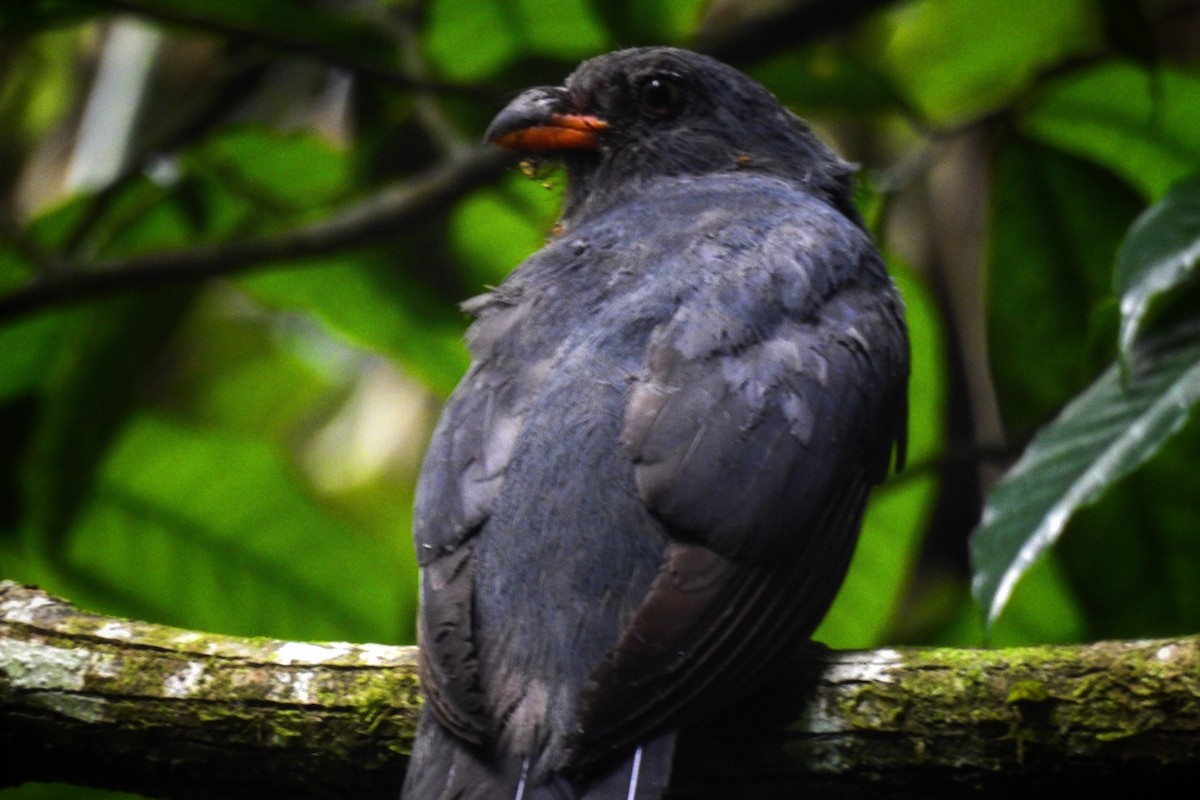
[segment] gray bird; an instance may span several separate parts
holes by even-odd
[[[569,178],[562,218],[548,244],[516,268],[499,288],[464,305],[476,318],[467,335],[473,364],[445,408],[428,450],[417,490],[414,535],[421,569],[420,664],[426,703],[404,789],[407,799],[651,800],[666,791],[677,728],[754,686],[780,655],[806,641],[828,608],[851,558],[869,489],[903,458],[909,351],[901,301],[851,201],[851,169],[761,85],[712,58],[672,48],[637,48],[583,62],[561,87],[530,88],[498,114],[485,136],[501,147],[562,158]]]

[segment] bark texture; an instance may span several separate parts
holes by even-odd
[[[1007,797],[1023,789],[1151,789],[1160,782],[1200,778],[1200,638],[995,650],[917,649],[835,652],[814,648],[798,656],[776,683],[687,732],[680,746],[671,798],[898,797]],[[420,704],[414,648],[336,643],[319,644],[219,636],[90,614],[33,588],[3,581],[0,597],[0,787],[34,780],[67,782],[174,798],[396,798]]]

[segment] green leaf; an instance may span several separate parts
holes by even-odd
[[[1136,337],[1153,300],[1193,278],[1200,260],[1200,172],[1174,186],[1160,202],[1150,208],[1137,219],[1118,253],[1114,278],[1121,309],[1120,346],[1123,357],[1128,358],[1133,349]]]
[[[400,543],[368,537],[337,519],[303,490],[290,464],[276,446],[259,438],[191,427],[144,412],[132,419],[104,464],[96,491],[81,515],[65,561],[74,582],[110,599],[106,605],[172,624],[242,635],[269,635],[287,638],[380,641],[395,639],[412,607],[402,601]]]
[[[1126,639],[1190,634],[1200,629],[1200,535],[1200,504],[1191,501],[1195,494],[1195,465],[1200,462],[1200,421],[1195,413],[1187,425],[1167,442],[1154,458],[1105,495],[1098,503],[1074,515],[1068,536],[1063,537],[1053,551],[1071,591],[1086,614],[1088,639]],[[1023,579],[1015,598],[1026,590]],[[1011,612],[1005,611],[1002,622]]]
[[[588,4],[597,17],[601,19],[611,33],[613,40],[626,47],[641,45],[680,43],[686,42],[694,33],[708,5],[708,0],[588,0]]]
[[[465,81],[479,80],[489,77],[501,69],[519,54],[518,33],[501,0],[442,0],[430,5],[424,33],[424,53],[439,75],[447,79]]]
[[[1111,298],[1111,267],[1121,236],[1144,205],[1137,192],[1110,173],[1088,161],[1017,135],[1001,139],[995,151],[989,239],[987,313],[990,363],[1004,422],[1010,431],[1032,431],[1081,390],[1112,356],[1108,329],[1102,331],[1105,349],[1095,359],[1089,351],[1089,331],[1097,307]]]
[[[85,0],[30,0],[26,2],[0,4],[0,38],[8,39],[31,35],[55,28],[78,24],[107,11],[96,3]]]
[[[251,202],[261,210],[266,209],[281,215],[296,216],[303,212],[310,216],[344,199],[352,178],[349,158],[326,140],[307,132],[282,132],[260,127],[244,127],[229,130],[208,140],[189,153],[184,160],[185,167],[220,183],[225,191]]]
[[[610,49],[611,41],[585,0],[518,0],[510,3],[519,37],[528,53],[566,60],[580,60]]]
[[[1033,80],[1038,72],[1068,56],[1092,49],[1100,38],[1091,3],[1084,0],[1061,0],[1049,4],[1041,0],[1018,0],[982,4],[974,0],[927,0],[903,4],[888,16],[894,30],[880,51],[881,67],[928,118],[945,123],[984,113],[1006,102]]]
[[[78,514],[93,489],[97,469],[112,442],[143,395],[148,368],[156,360],[194,298],[195,290],[185,287],[106,303],[78,316],[68,335],[59,338],[54,356],[48,360],[41,413],[33,437],[25,475],[30,532],[40,550],[54,560],[60,555]]]
[[[1015,585],[1032,563],[1059,539],[1073,513],[1097,500],[1113,485],[1149,459],[1185,423],[1200,397],[1200,325],[1191,319],[1144,339],[1135,349],[1127,381],[1117,365],[1111,366],[1095,383],[1065,408],[1061,415],[1038,433],[1023,455],[992,492],[971,542],[975,597],[986,612],[989,623],[997,618],[1010,598]]]
[[[511,270],[544,244],[560,205],[559,192],[549,191],[564,186],[565,179],[561,172],[557,172],[544,183],[518,174],[510,175],[501,187],[477,192],[458,204],[451,214],[451,242],[467,273],[464,277],[470,294],[481,292],[487,287],[498,285]]]
[[[872,61],[846,49],[826,42],[809,47],[789,49],[752,68],[749,73],[766,86],[771,87],[781,102],[802,114],[814,111],[851,112],[869,115],[904,107],[906,102],[887,75],[883,74]]]
[[[272,309],[299,311],[310,315],[333,332],[358,346],[379,352],[401,362],[432,389],[447,395],[467,368],[468,357],[461,337],[468,320],[450,301],[434,296],[410,277],[411,273],[378,252],[367,251],[333,256],[318,264],[310,264],[297,269],[254,272],[237,279],[237,284],[259,302]]]
[[[927,471],[915,477],[901,473],[872,493],[861,535],[844,585],[813,638],[837,649],[877,646],[883,641],[908,580],[938,491],[936,473]],[[931,461],[943,449],[945,432],[943,426],[946,385],[945,356],[940,352],[944,334],[933,295],[904,269],[892,264],[890,268],[904,299],[914,358],[910,384],[908,462],[910,467]]]
[[[1018,119],[1026,134],[1103,165],[1152,198],[1161,197],[1170,185],[1194,170],[1200,159],[1200,138],[1195,135],[1200,114],[1200,77],[1163,66],[1152,72],[1140,65],[1126,62],[1106,62],[1092,68],[1070,74],[1047,85]]]

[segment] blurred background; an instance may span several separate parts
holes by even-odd
[[[1061,542],[1025,574],[990,632],[970,591],[969,539],[989,490],[1039,429],[1115,360],[1120,313],[1113,266],[1130,223],[1200,165],[1200,3],[1181,0],[613,0],[35,0],[0,3],[0,577],[36,584],[92,610],[234,635],[412,643],[416,575],[409,534],[413,484],[438,407],[467,365],[460,301],[486,290],[542,243],[555,219],[563,178],[550,168],[530,175],[478,143],[490,117],[523,87],[560,82],[581,59],[626,45],[673,44],[706,51],[754,75],[860,168],[859,201],[905,296],[914,346],[909,466],[876,492],[850,578],[817,638],[839,649],[890,644],[1007,645],[1164,635],[1200,631],[1200,501],[1193,499],[1200,430],[1192,419],[1143,467],[1073,515]],[[82,789],[36,786],[0,791],[0,798],[92,797]]]

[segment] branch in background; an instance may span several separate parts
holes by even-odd
[[[783,3],[770,5],[770,11],[731,21],[720,14],[711,14],[691,46],[721,60],[736,64],[756,63],[781,50],[819,41],[851,28],[876,11],[886,6],[895,4],[897,0],[793,0]],[[728,3],[731,13],[741,13],[741,3]]]
[[[373,57],[383,31],[368,20],[358,20],[345,13],[337,13],[328,4],[321,12],[325,23],[339,21],[347,40],[357,40],[361,46],[356,48],[334,46],[313,35],[311,13],[301,6],[296,9],[297,17],[285,21],[273,19],[269,25],[253,18],[242,25],[205,10],[205,4],[148,0],[96,0],[97,4],[137,16],[215,34],[259,43],[279,52],[310,57],[321,62],[380,80],[398,88],[457,95],[494,101],[501,92],[477,85],[464,85],[413,76],[401,68],[391,52],[385,58]]]
[[[384,240],[395,235],[398,229],[442,210],[473,189],[497,178],[515,160],[511,154],[491,147],[479,147],[447,159],[420,176],[380,192],[315,223],[257,239],[202,245],[186,249],[161,251],[140,256],[55,271],[22,288],[0,296],[0,321],[8,321],[52,307],[149,287],[197,281],[236,274],[270,262],[312,258],[347,248]]]
[[[1170,640],[999,650],[906,649],[853,652],[807,651],[792,667],[789,680],[705,726],[687,732],[680,745],[672,798],[795,797],[815,792],[822,797],[1010,797],[1013,791],[1069,786],[1078,793],[1200,774],[1200,638]],[[0,787],[32,780],[62,781],[173,798],[395,798],[419,711],[415,648],[341,644],[312,644],[210,635],[86,613],[35,589],[4,581],[0,590]]]

